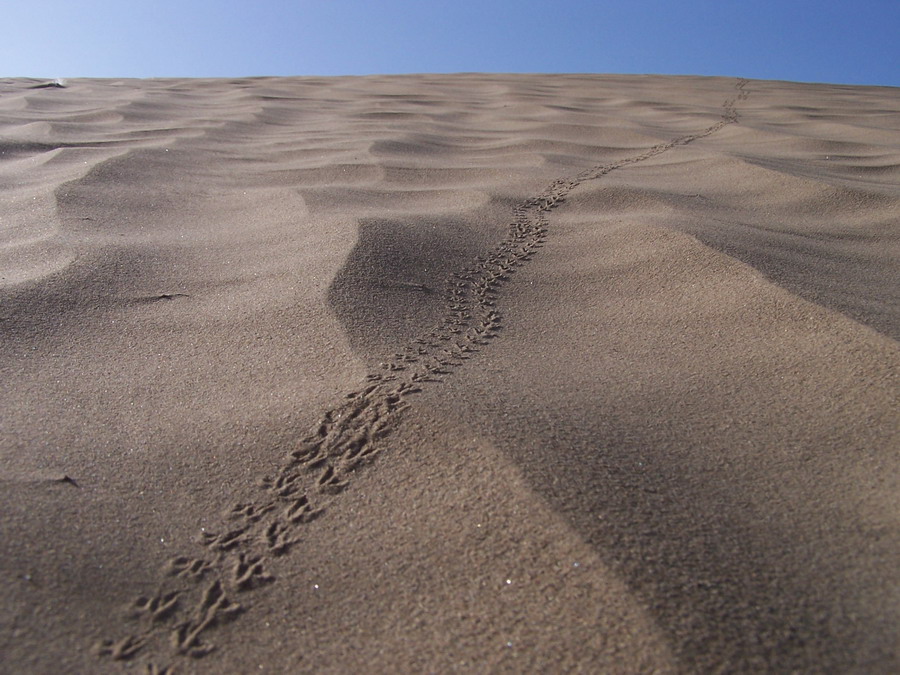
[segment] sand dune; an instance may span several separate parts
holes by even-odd
[[[466,74],[330,78],[248,78],[232,80],[70,80],[61,88],[26,79],[0,79],[0,482],[3,589],[0,593],[0,672],[445,672],[896,672],[900,667],[900,551],[898,382],[900,323],[900,100],[895,89],[686,77]]]

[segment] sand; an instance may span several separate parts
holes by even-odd
[[[69,80],[61,88],[26,79],[0,79],[0,672],[118,672],[896,672],[900,667],[900,389],[900,96],[897,89],[688,77],[464,74],[369,77],[212,80]]]

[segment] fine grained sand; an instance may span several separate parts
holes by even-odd
[[[74,80],[59,88],[24,79],[0,80],[0,568],[0,669],[4,672],[233,672],[471,671],[696,672],[897,672],[900,581],[898,370],[900,363],[900,97],[896,89],[699,78],[565,75],[422,75],[354,78],[259,78],[236,80]]]

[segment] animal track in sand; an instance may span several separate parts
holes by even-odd
[[[135,601],[136,614],[139,616],[148,616],[151,622],[163,620],[174,612],[178,605],[179,592],[173,591],[160,596],[149,598],[142,596]]]
[[[177,623],[171,633],[171,643],[178,654],[196,657],[204,656],[211,652],[215,646],[201,642],[201,636],[209,627],[235,618],[242,610],[241,605],[232,602],[228,599],[221,582],[217,580],[205,589],[191,617]],[[243,555],[240,560],[243,564]]]
[[[212,570],[212,565],[209,561],[201,559],[195,559],[182,556],[171,559],[167,564],[167,571],[169,575],[200,579],[208,571]]]
[[[349,393],[334,407],[326,411],[308,434],[294,443],[278,473],[261,480],[261,492],[254,501],[237,504],[228,511],[224,520],[233,522],[220,533],[202,532],[200,541],[212,555],[211,560],[179,556],[166,565],[167,576],[181,582],[181,586],[153,598],[140,597],[134,602],[140,616],[132,618],[134,633],[117,640],[100,640],[97,653],[115,660],[131,660],[164,631],[170,634],[171,656],[203,657],[216,647],[205,640],[216,626],[236,618],[245,609],[227,598],[228,589],[249,596],[253,590],[277,581],[267,568],[275,558],[289,553],[300,541],[300,527],[317,517],[350,483],[354,471],[384,450],[383,440],[397,424],[411,394],[442,381],[476,355],[502,330],[502,314],[496,307],[502,288],[542,245],[548,235],[548,213],[563,203],[570,192],[581,184],[709,136],[738,120],[737,103],[748,99],[747,80],[741,78],[736,85],[736,94],[723,103],[721,118],[705,130],[653,146],[641,154],[591,168],[571,177],[554,180],[543,192],[516,205],[505,239],[464,269],[449,276],[444,293],[445,314],[438,325],[418,337],[381,364],[380,371],[365,376],[366,386]],[[166,673],[170,670],[148,662],[147,673]],[[213,581],[200,586],[208,576]],[[152,658],[167,658],[159,652]]]

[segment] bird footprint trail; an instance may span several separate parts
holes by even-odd
[[[502,316],[496,305],[501,290],[515,272],[536,254],[548,235],[548,213],[562,203],[574,188],[607,174],[709,136],[738,120],[737,104],[748,98],[747,79],[737,82],[735,95],[723,102],[721,118],[705,130],[653,146],[641,154],[586,170],[573,177],[554,180],[543,192],[516,205],[506,237],[490,251],[448,279],[445,294],[445,312],[441,322],[381,364],[379,371],[367,375],[365,387],[347,394],[340,404],[325,412],[317,424],[293,446],[278,473],[262,480],[261,490],[254,502],[236,504],[229,512],[218,532],[202,532],[201,539],[206,554],[201,557],[178,556],[165,563],[159,596],[136,598],[129,616],[130,633],[120,638],[99,640],[96,649],[100,656],[126,662],[145,652],[160,660],[175,657],[201,658],[215,649],[211,634],[218,625],[237,619],[247,607],[243,597],[278,580],[269,570],[275,558],[289,554],[300,541],[302,526],[321,515],[331,501],[348,486],[356,470],[385,449],[384,439],[396,425],[411,393],[444,380],[490,343],[502,328]],[[170,668],[147,663],[147,673],[170,673]]]

